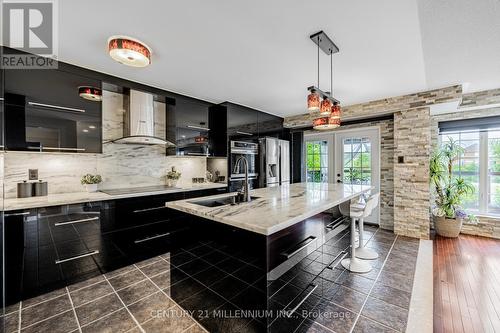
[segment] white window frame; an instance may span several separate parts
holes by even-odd
[[[487,216],[500,217],[500,214],[488,212],[488,201],[490,194],[490,185],[488,181],[489,166],[488,145],[488,130],[479,131],[479,183],[478,196],[479,200],[478,207],[478,212],[474,215],[483,216]],[[442,142],[442,138],[448,134],[454,134],[468,132],[466,131],[459,131],[455,132],[451,132],[439,133],[438,138],[438,145],[441,146]]]

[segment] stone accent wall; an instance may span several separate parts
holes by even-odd
[[[431,144],[430,129],[430,108],[418,108],[395,113],[394,120],[394,230],[396,234],[424,239],[428,239],[430,222],[429,213],[430,196],[429,185],[429,160]],[[399,163],[398,157],[403,157],[405,162]]]
[[[473,93],[463,94],[462,101],[460,105],[460,108],[483,106],[500,103],[500,88],[491,90],[477,92]]]
[[[444,88],[412,94],[388,98],[365,103],[347,106],[343,106],[342,111],[342,121],[344,121],[361,118],[370,118],[385,115],[399,111],[423,107],[435,104],[454,101],[461,100],[462,96],[462,85],[457,85]],[[284,127],[291,128],[310,127],[314,118],[318,115],[307,113],[298,116],[286,117],[284,121]]]
[[[340,129],[358,128],[362,129],[363,128],[372,126],[376,126],[380,128],[380,141],[381,145],[380,150],[380,221],[380,227],[389,230],[394,230],[394,145],[394,122],[392,118],[387,120],[366,122],[366,123],[344,126]]]
[[[432,116],[431,119],[431,138],[433,146],[437,146],[439,133],[438,124],[439,122],[482,117],[495,116],[500,116],[500,108],[493,108],[489,109],[481,109],[470,111],[465,111]],[[487,237],[498,238],[500,239],[500,217],[478,216],[479,223],[475,225],[465,224],[463,225],[462,233]],[[483,97],[491,94],[480,94],[479,98],[484,101]],[[480,101],[476,102],[472,101],[471,103],[480,103]],[[500,93],[500,89],[498,89],[499,93]]]

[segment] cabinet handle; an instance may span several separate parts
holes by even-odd
[[[55,264],[60,264],[66,262],[71,261],[89,256],[97,254],[99,254],[99,250],[95,250],[93,251],[79,255],[76,256],[63,259],[59,259],[55,260]]]
[[[159,210],[169,208],[166,206],[162,206],[158,207],[149,208],[134,210],[133,213],[138,213],[150,211]]]
[[[333,221],[324,227],[331,229],[334,229],[344,221],[344,217],[342,216]]]
[[[316,237],[314,236],[310,236],[305,239],[297,244],[298,245],[304,243],[304,244],[297,248],[297,249],[290,253],[284,252],[280,254],[284,256],[288,259],[289,259],[295,255],[303,249],[307,247],[310,243],[316,239]]]
[[[82,109],[67,107],[55,105],[41,103],[33,102],[28,102],[29,105],[37,107],[49,108],[58,110],[62,111],[79,112],[84,113],[85,111],[86,110]]]
[[[204,127],[191,125],[187,125],[188,128],[192,129],[196,129],[205,131],[209,131],[211,129]]]
[[[172,233],[168,232],[167,233],[155,235],[155,236],[148,237],[141,239],[135,240],[134,243],[136,244],[144,242],[155,239],[167,236],[171,234]]]
[[[253,136],[253,134],[251,133],[239,131],[236,131],[237,134],[245,135],[249,136]]]
[[[186,155],[197,156],[209,156],[209,154],[197,153],[188,152]]]
[[[21,212],[17,213],[6,213],[5,212],[4,217],[17,216],[26,216],[30,214],[30,212]]]
[[[301,301],[292,309],[288,311],[287,316],[290,317],[291,317],[296,310],[310,297],[313,292],[317,289],[318,285],[309,284],[308,288],[309,287],[313,287]]]
[[[325,268],[327,268],[332,270],[337,267],[340,262],[348,255],[348,253],[344,251],[341,251],[333,260],[330,265]],[[336,261],[338,262],[334,265],[331,265]],[[336,260],[339,259],[338,261]]]
[[[42,151],[45,150],[52,150],[71,151],[85,151],[85,148],[80,148],[62,147],[48,147],[38,146],[40,147],[33,146],[29,146],[28,149],[34,149]]]
[[[73,224],[85,222],[99,220],[99,217],[91,217],[93,218],[88,218],[76,220],[69,221],[63,222],[59,222],[54,224],[55,226],[59,226]]]

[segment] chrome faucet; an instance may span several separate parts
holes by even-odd
[[[238,171],[242,160],[244,163],[245,173],[245,177],[243,186],[242,191],[243,189],[243,201],[247,202],[251,202],[251,198],[249,190],[248,171],[248,163],[247,159],[243,156],[240,156],[236,161],[234,169],[234,173],[239,173]]]

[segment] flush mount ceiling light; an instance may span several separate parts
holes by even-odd
[[[136,39],[130,37],[124,36],[113,36],[108,39],[108,51],[110,56],[115,60],[123,64],[134,67],[144,67],[148,66],[151,62],[151,55],[152,51],[147,45]]]
[[[78,88],[79,96],[85,99],[93,101],[102,101],[102,91],[101,89],[89,86],[81,86],[79,87]]]
[[[322,30],[310,36],[310,38],[317,46],[317,67],[318,71],[317,76],[317,86],[311,86],[307,88],[309,92],[308,99],[307,97],[308,110],[314,112],[319,110],[319,115],[322,116],[313,120],[313,129],[323,130],[332,129],[340,126],[340,102],[333,97],[333,54],[339,52],[339,49],[327,35]],[[331,69],[330,86],[330,92],[323,92],[319,87],[319,78],[320,74],[319,61],[320,48],[325,53],[330,56]]]

